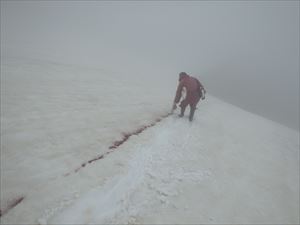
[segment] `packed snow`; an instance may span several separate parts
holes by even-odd
[[[299,224],[299,132],[226,103],[211,95],[207,95],[205,100],[200,102],[193,123],[188,122],[188,109],[184,118],[179,118],[177,112],[164,118],[170,111],[177,84],[177,75],[172,79],[142,74],[122,73],[103,69],[84,67],[39,60],[10,58],[1,61],[1,211],[8,209],[14,199],[23,199],[1,215],[1,224],[109,224],[142,223],[153,224],[178,223],[221,224],[264,224]],[[114,149],[108,149],[116,141],[121,140],[124,134],[133,132],[143,126],[150,126],[138,134],[130,136],[127,141]],[[102,158],[86,165],[76,172],[76,168],[102,154],[107,154]]]

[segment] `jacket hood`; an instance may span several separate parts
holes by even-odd
[[[179,75],[179,81],[180,81],[189,77],[190,76],[185,73],[186,72],[181,72]]]

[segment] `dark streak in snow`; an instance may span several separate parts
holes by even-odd
[[[152,123],[148,125],[145,125],[139,128],[132,132],[123,134],[123,138],[120,140],[114,142],[113,145],[110,146],[109,149],[114,149],[118,147],[128,140],[132,135],[138,135],[148,128],[151,127],[152,127],[162,120],[162,119],[167,117],[172,114],[170,113],[167,114],[156,119],[155,122]]]
[[[113,143],[110,147],[109,145],[109,149],[115,149],[117,148],[125,142],[133,135],[138,135],[148,128],[155,126],[155,125],[163,119],[171,115],[173,113],[168,113],[156,119],[155,122],[150,123],[152,124],[141,126],[143,127],[138,128],[132,132],[127,133],[123,133],[123,136],[121,140],[115,141]],[[114,151],[112,150],[111,150],[107,152],[90,160],[86,162],[81,164],[81,166],[74,170],[75,173],[79,171],[79,170],[87,165],[87,163],[89,164],[100,159],[102,159],[107,155]],[[69,173],[64,174],[64,176],[68,176],[70,175],[70,171]]]
[[[7,213],[9,211],[16,206],[21,202],[23,201],[25,197],[23,196],[21,197],[19,197],[10,202],[7,206],[7,207],[2,210],[1,208],[0,210],[0,217]]]

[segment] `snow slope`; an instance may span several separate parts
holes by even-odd
[[[299,133],[274,122],[242,110],[208,95],[206,100],[200,103],[193,123],[189,123],[187,117],[179,119],[175,114],[161,120],[138,135],[133,135],[116,149],[108,149],[113,142],[122,139],[123,132],[133,132],[139,128],[153,123],[168,112],[175,90],[177,79],[172,83],[162,77],[158,78],[151,76],[137,76],[133,74],[121,74],[110,71],[32,60],[11,59],[1,62],[1,210],[7,208],[13,199],[24,197],[21,202],[6,212],[1,218],[1,224],[29,224],[138,223],[220,223],[224,224],[237,223],[299,223]],[[80,168],[83,163],[107,152],[111,152],[103,158]],[[82,169],[75,173],[77,167]]]

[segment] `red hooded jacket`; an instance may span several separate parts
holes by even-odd
[[[183,87],[187,88],[186,89],[186,98],[181,102],[181,106],[186,106],[190,104],[191,107],[196,107],[196,106],[200,99],[202,95],[202,90],[203,86],[202,85],[197,78],[195,78],[186,74],[182,76],[181,76],[179,80],[179,84],[177,88],[176,95],[174,101],[176,103],[178,103],[180,101],[182,93]]]

